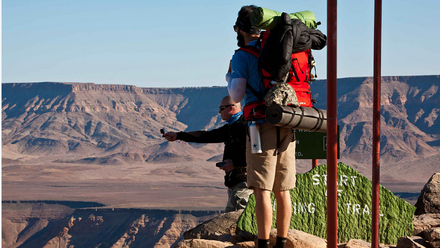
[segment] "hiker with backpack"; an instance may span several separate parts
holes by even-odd
[[[306,27],[302,21],[294,20],[284,12],[278,20],[279,24],[271,30],[260,35],[260,29],[252,25],[252,21],[257,13],[262,13],[262,8],[252,5],[241,7],[233,30],[237,33],[238,46],[240,47],[233,56],[226,77],[229,93],[233,101],[240,102],[245,98],[244,116],[249,125],[246,147],[246,154],[248,177],[248,187],[254,191],[256,202],[256,215],[258,231],[258,248],[270,248],[269,236],[272,224],[272,208],[270,195],[272,190],[276,196],[277,211],[276,220],[277,236],[275,248],[281,248],[285,247],[292,214],[292,208],[289,190],[294,188],[296,179],[294,130],[290,128],[280,128],[266,122],[265,115],[266,104],[277,104],[295,106],[312,106],[309,82],[312,76],[311,69],[314,64],[310,49],[314,46],[324,47],[326,38],[317,31],[317,35]],[[257,125],[257,135],[251,130],[255,130]],[[260,150],[253,148],[262,146]],[[265,42],[272,45],[264,46]],[[272,55],[279,56],[272,59]]]

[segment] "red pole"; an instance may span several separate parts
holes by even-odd
[[[328,126],[327,133],[327,180],[328,182],[327,189],[327,247],[332,248],[337,248],[337,52],[336,54],[337,48],[337,0],[327,0],[327,33],[328,37],[327,54],[327,122]]]
[[[312,159],[312,169],[318,166],[318,159]]]
[[[372,233],[371,248],[379,248],[379,197],[380,167],[380,113],[381,107],[380,103],[381,89],[381,29],[382,7],[382,0],[375,0],[374,27],[374,69],[373,81],[374,85],[373,90],[373,125],[372,170],[373,181],[372,184]]]

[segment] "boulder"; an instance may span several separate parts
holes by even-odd
[[[236,243],[236,245],[242,248],[255,248],[255,242],[253,241],[248,241],[244,242],[240,242]]]
[[[430,228],[429,233],[428,239],[431,243],[432,242],[436,240],[440,240],[440,227],[436,227],[431,229]]]
[[[417,203],[415,205],[417,208],[415,214],[418,215],[428,213],[440,213],[440,173],[435,173],[430,179],[421,192],[421,194],[418,199]]]
[[[322,247],[323,248],[327,248],[327,241],[319,237],[300,231],[292,229],[289,229],[287,236],[287,239],[286,248],[318,248]],[[276,242],[277,233],[276,229],[272,229],[270,233],[270,240],[271,246],[274,246]]]
[[[407,236],[404,236],[399,238],[397,244],[397,248],[424,248],[425,246],[420,244],[411,238]]]
[[[418,236],[423,235],[421,234],[425,231],[429,231],[431,228],[440,227],[440,213],[437,213],[433,214],[425,214],[419,215],[414,217],[413,223],[414,227],[413,231],[413,235]]]
[[[440,215],[439,213],[435,213],[433,214],[424,214],[416,216],[415,217],[413,222],[414,226],[414,232],[413,230],[414,235],[420,235],[430,244],[426,246],[428,247],[439,248],[440,246]]]
[[[232,242],[232,238],[236,235],[237,226],[236,223],[243,210],[236,211],[222,214],[212,219],[207,221],[200,224],[194,228],[185,232],[184,235],[184,239],[199,239],[212,240],[225,241]]]
[[[371,246],[371,244],[370,243],[363,240],[355,239],[351,239],[345,246],[345,248],[370,248]]]
[[[196,239],[188,239],[179,242],[170,247],[173,248],[227,248],[240,248],[240,246],[235,245],[229,242],[223,242],[214,240]]]
[[[440,246],[440,227],[435,227],[428,230],[423,231],[423,235],[424,237],[433,248],[439,248]]]

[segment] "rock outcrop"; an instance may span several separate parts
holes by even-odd
[[[440,213],[440,173],[435,173],[429,180],[427,184],[426,184],[421,192],[421,193],[415,206],[417,207],[415,214],[418,215],[428,213]]]
[[[2,247],[7,248],[24,247],[22,248],[49,247],[67,248],[72,247],[120,247],[133,248],[156,247],[169,247],[183,238],[183,233],[204,221],[218,215],[215,211],[184,211],[162,210],[132,209],[112,209],[104,208],[82,209],[74,209],[56,202],[52,204],[30,203],[3,203],[2,216]]]
[[[237,234],[237,228],[236,221],[244,210],[235,211],[223,214],[213,219],[206,222],[200,224],[196,227],[184,233],[184,239],[202,239],[211,240],[228,241],[232,242],[232,238]]]
[[[428,213],[424,214],[415,216],[414,221],[414,226],[413,235],[423,237],[430,246],[434,248],[440,248],[440,213]]]
[[[440,248],[440,173],[435,173],[430,179],[424,187],[421,193],[415,206],[417,207],[416,214],[414,221],[414,230],[412,234],[422,236],[431,247],[436,248]]]
[[[327,246],[327,242],[326,240],[316,236],[300,231],[292,229],[288,229],[287,237],[286,248],[294,248],[298,247],[307,248],[326,248]],[[276,242],[277,233],[276,229],[272,229],[270,233],[270,242],[272,246],[274,246]]]

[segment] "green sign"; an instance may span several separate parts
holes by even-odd
[[[296,159],[326,159],[327,153],[327,133],[307,131],[308,130],[295,130],[296,145],[296,149],[295,153]],[[340,158],[339,135],[339,124],[337,127],[337,158]]]
[[[339,162],[337,170],[337,178],[338,196],[337,200],[338,216],[338,242],[345,242],[351,239],[359,239],[371,241],[372,214],[372,182],[347,165]],[[306,173],[297,175],[296,188],[290,190],[292,205],[292,215],[290,228],[306,232],[326,239],[327,227],[327,165],[320,165]],[[413,227],[413,217],[416,208],[402,199],[393,195],[393,193],[380,185],[379,228],[379,238],[381,243],[390,244],[396,244],[399,237],[412,235]],[[250,199],[237,224],[240,229],[254,234],[258,233],[255,214],[255,198],[252,194]],[[271,196],[273,204],[273,228],[275,228],[276,220],[276,202],[273,192]]]

